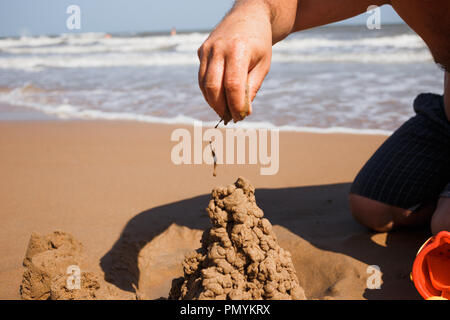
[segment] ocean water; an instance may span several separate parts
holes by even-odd
[[[207,37],[207,33],[193,32],[171,36],[163,34],[126,34],[107,36],[101,33],[69,34],[54,36],[11,38],[0,39],[0,108],[7,106],[21,112],[30,110],[64,119],[90,119],[129,120],[166,123],[192,123],[195,119],[214,125],[219,118],[203,99],[197,83],[198,60],[195,51]],[[390,133],[413,115],[412,103],[416,95],[422,92],[443,93],[443,71],[436,66],[424,42],[405,25],[383,26],[381,30],[369,30],[364,26],[322,27],[294,34],[273,47],[273,60],[271,70],[253,104],[254,113],[238,126],[257,127],[276,127],[288,130],[332,132]]]

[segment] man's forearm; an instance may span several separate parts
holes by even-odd
[[[293,30],[297,12],[297,4],[299,0],[237,0],[229,14],[229,15],[246,16],[249,14],[256,12],[265,15],[270,22],[271,26],[273,43],[280,41],[290,34]]]
[[[248,12],[255,12],[255,10],[266,14],[272,25],[272,34],[273,44],[283,39],[288,35],[293,32],[324,25],[349,18],[365,12],[370,5],[380,5],[389,4],[390,0],[237,0],[230,14]]]
[[[374,5],[380,6],[386,4],[390,4],[390,0],[298,0],[298,4],[295,22],[294,25],[293,32],[315,27],[320,26],[350,18],[365,12],[369,6]]]
[[[448,119],[450,122],[450,72],[446,72],[445,74],[444,87],[444,96],[445,112]]]

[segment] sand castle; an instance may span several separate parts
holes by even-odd
[[[187,255],[183,263],[184,277],[173,279],[169,299],[305,299],[304,290],[299,284],[290,254],[279,246],[271,224],[263,215],[263,211],[256,205],[253,186],[244,178],[239,178],[234,184],[224,188],[220,187],[213,190],[212,197],[207,209],[212,224],[211,228],[203,232],[201,240],[201,248]],[[25,268],[20,291],[23,299],[132,299],[141,298],[136,287],[136,292],[125,292],[104,280],[103,274],[90,268],[81,243],[68,233],[56,231],[47,235],[32,234],[23,263]],[[70,278],[72,273],[69,269],[75,266],[79,268],[77,289],[72,288]],[[153,251],[144,254],[152,255]]]
[[[212,199],[206,209],[211,220],[212,227],[204,232],[201,241],[202,247],[187,255],[183,263],[184,277],[173,279],[169,299],[306,299],[303,288],[299,284],[290,254],[279,246],[271,224],[263,215],[263,211],[257,206],[254,193],[256,189],[244,178],[240,177],[232,186],[215,188],[212,192]]]
[[[23,299],[30,300],[84,300],[107,299],[124,299],[129,298],[130,294],[125,296],[113,286],[105,282],[96,272],[86,271],[85,258],[82,244],[75,239],[72,235],[61,231],[56,231],[44,236],[34,233],[31,235],[23,264],[25,268],[20,288],[20,292]]]

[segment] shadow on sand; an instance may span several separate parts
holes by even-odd
[[[364,297],[368,299],[418,299],[418,295],[409,279],[409,272],[417,250],[430,234],[428,229],[391,232],[387,235],[386,246],[377,245],[371,238],[375,235],[354,221],[348,207],[347,199],[350,183],[277,189],[256,189],[256,198],[258,206],[262,208],[267,218],[275,225],[280,225],[321,249],[344,254],[370,265],[378,265],[383,273],[383,284],[380,290],[365,290]],[[142,248],[156,236],[164,231],[173,223],[193,229],[206,229],[210,224],[205,209],[210,199],[208,194],[149,209],[138,214],[129,221],[113,246],[101,259],[101,264],[106,280],[126,291],[133,291],[139,280],[138,255]],[[395,278],[398,281],[389,281]]]

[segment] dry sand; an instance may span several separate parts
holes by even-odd
[[[403,299],[420,298],[408,277],[416,251],[429,235],[429,229],[375,234],[356,223],[350,216],[347,201],[349,185],[359,169],[386,137],[337,134],[280,133],[280,170],[276,176],[260,176],[258,165],[219,165],[217,178],[213,178],[211,165],[174,165],[170,160],[170,151],[174,144],[169,137],[175,126],[119,122],[0,122],[0,299],[17,299],[25,268],[23,262],[31,234],[47,235],[58,229],[67,232],[83,245],[82,272],[86,272],[94,287],[100,285],[113,291],[112,297],[151,299],[168,296],[172,280],[183,275],[182,263],[185,254],[199,247],[202,232],[211,225],[205,209],[210,199],[210,192],[215,186],[231,184],[240,175],[247,177],[254,185],[258,205],[272,225],[280,246],[291,253],[296,273],[308,299]],[[381,290],[367,289],[368,265],[378,265],[383,273]]]

